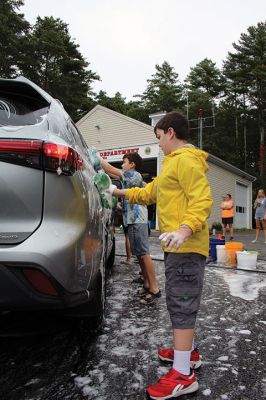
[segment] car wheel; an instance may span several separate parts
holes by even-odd
[[[95,294],[92,299],[88,302],[76,308],[71,312],[70,316],[73,316],[81,321],[79,325],[82,332],[87,332],[96,331],[100,330],[104,321],[104,312],[106,292],[105,289],[105,278],[103,279],[100,271],[97,280],[97,285],[95,289]],[[93,309],[93,314],[91,313]]]
[[[82,326],[84,330],[96,331],[100,330],[103,324],[104,320],[104,313],[106,293],[106,284],[105,277],[102,277],[101,273],[99,273],[99,275],[97,283],[96,294],[94,297],[93,301],[89,304],[90,310],[92,309],[96,310],[95,315],[86,317],[85,316],[82,320]]]
[[[106,264],[108,268],[112,268],[113,265],[115,260],[115,237],[113,237],[113,242],[111,251],[106,263]]]

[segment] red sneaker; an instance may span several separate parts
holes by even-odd
[[[178,397],[182,395],[192,393],[198,390],[199,386],[194,374],[193,370],[190,376],[184,375],[173,369],[172,369],[165,375],[156,383],[147,388],[147,392],[151,399],[163,400],[172,398],[173,397]]]
[[[197,369],[200,367],[202,363],[200,354],[197,348],[195,348],[191,353],[190,364],[190,368],[193,369]],[[174,350],[172,349],[159,349],[158,354],[159,358],[163,361],[172,363],[174,360]]]

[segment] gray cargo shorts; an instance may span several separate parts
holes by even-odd
[[[138,256],[142,256],[148,254],[149,254],[149,244],[148,227],[148,223],[138,223],[134,224],[129,224],[128,227],[128,235],[130,243],[131,250],[133,255]]]
[[[173,329],[191,329],[195,327],[195,323],[200,304],[203,285],[206,257],[197,253],[169,253],[165,252],[165,274],[166,278],[165,285],[167,307],[172,324]]]

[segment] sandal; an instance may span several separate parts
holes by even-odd
[[[156,300],[157,299],[161,297],[161,292],[159,288],[159,291],[157,293],[153,293],[149,292],[144,298],[140,300],[140,304],[145,305],[154,303]]]
[[[143,285],[144,281],[144,280],[140,275],[139,277],[132,280],[132,283],[140,284]]]
[[[149,292],[149,288],[148,288],[144,286],[141,287],[141,288],[137,290],[137,294],[141,296],[146,296]]]

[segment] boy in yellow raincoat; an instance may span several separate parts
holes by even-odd
[[[209,233],[207,223],[213,201],[211,195],[210,186],[205,174],[208,169],[206,161],[208,154],[188,143],[189,132],[187,118],[176,112],[169,112],[156,125],[154,130],[160,146],[165,156],[160,175],[143,188],[135,188],[120,190],[113,186],[109,189],[116,196],[124,196],[130,203],[149,204],[156,203],[161,234],[160,238],[164,251],[165,271],[166,281],[165,286],[167,307],[172,324],[174,349],[159,349],[159,358],[173,363],[172,369],[156,383],[150,386],[147,391],[150,398],[162,400],[198,391],[198,383],[193,370],[201,366],[201,360],[198,350],[194,348],[194,331],[196,319],[200,304],[203,282],[206,257],[209,250]]]

